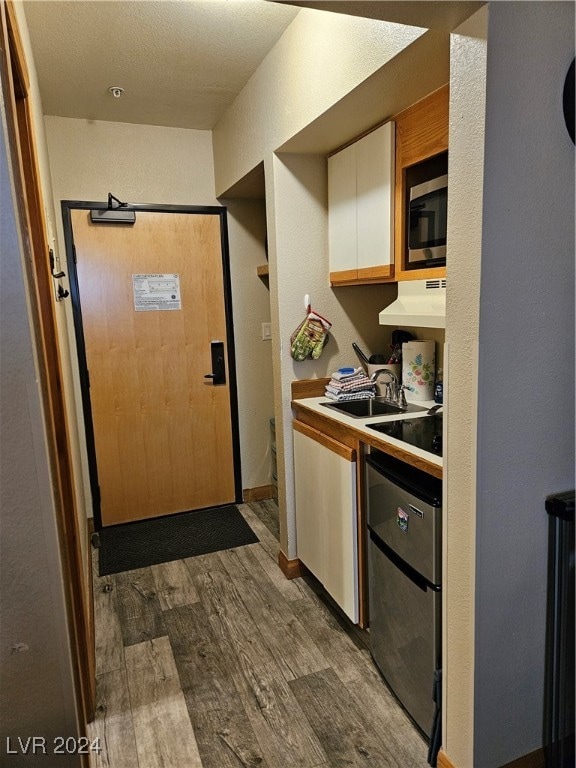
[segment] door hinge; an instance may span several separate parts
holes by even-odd
[[[72,249],[73,261],[75,265],[77,262],[77,256],[76,247],[74,243],[72,245]]]
[[[86,373],[87,385],[89,389],[91,388],[90,375],[89,370],[90,369],[86,368]]]

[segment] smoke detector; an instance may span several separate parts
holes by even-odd
[[[112,86],[108,88],[109,93],[111,93],[114,98],[119,99],[122,95],[124,92],[124,88],[123,88],[119,86]]]

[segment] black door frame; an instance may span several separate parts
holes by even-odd
[[[76,210],[108,210],[108,203],[97,202],[62,200],[61,204],[64,232],[64,236],[74,323],[82,402],[95,530],[99,531],[102,527],[101,504],[97,467],[88,370],[83,326],[71,211]],[[234,470],[235,504],[243,501],[242,490],[237,385],[232,300],[227,221],[227,209],[223,206],[187,206],[152,204],[124,204],[121,210],[143,212],[216,215],[220,220],[222,265],[227,343],[227,355],[231,418],[231,426]]]

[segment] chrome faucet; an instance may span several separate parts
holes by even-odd
[[[392,403],[401,407],[406,407],[405,400],[403,392],[403,388],[400,384],[398,378],[394,372],[387,368],[381,368],[373,372],[370,377],[371,382],[375,383],[379,375],[386,373],[390,378],[390,382],[386,383],[386,390],[385,399]],[[404,405],[400,404],[403,399]]]

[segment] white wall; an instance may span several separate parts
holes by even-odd
[[[446,325],[445,408],[447,421],[444,445],[444,529],[443,670],[443,747],[455,766],[466,768],[473,765],[474,625],[475,588],[476,462],[478,345],[481,261],[487,28],[488,10],[484,7],[459,27],[451,36],[450,123],[449,134],[449,241]]]
[[[122,200],[136,203],[199,205],[221,205],[215,196],[211,132],[45,116],[45,121],[52,176],[54,203],[58,211],[62,200],[105,201],[109,191]],[[259,228],[257,211],[231,206],[237,213],[230,216],[229,233],[234,328],[237,347],[237,370],[241,433],[243,487],[268,484],[268,466],[262,455],[268,443],[268,437],[260,422],[246,416],[254,412],[254,403],[261,398],[268,418],[271,414],[271,385],[268,377],[257,378],[253,371],[270,369],[269,346],[259,342],[260,334],[255,337],[255,323],[244,323],[245,311],[256,311],[259,322],[269,319],[268,295],[256,276],[255,264],[264,262],[263,241],[250,232]],[[78,423],[83,425],[76,358],[72,361],[78,405]],[[75,356],[74,334],[70,302],[66,302],[69,342]],[[87,462],[84,441],[83,458],[87,511],[91,514]],[[61,216],[58,216],[58,233],[62,254],[64,246]]]
[[[14,201],[5,143],[5,118],[2,99],[0,142],[0,367],[2,371],[2,386],[0,392],[0,529],[0,662],[2,682],[0,699],[0,763],[20,768],[31,766],[80,766],[80,757],[68,755],[24,755],[18,748],[17,737],[44,736],[52,745],[54,737],[79,736],[76,717],[73,667],[69,638],[55,513],[35,349],[36,341],[32,335],[17,210]],[[7,737],[11,737],[11,747],[19,753],[7,756]]]
[[[109,190],[123,201],[146,203],[217,205],[214,190],[211,132],[203,131],[47,116],[45,119],[55,204],[59,212],[61,199],[105,201]]]
[[[255,167],[267,156],[325,112],[376,71],[381,68],[422,35],[425,30],[369,19],[306,9],[302,9],[214,129],[215,170],[217,194],[222,194]]]
[[[233,252],[231,263],[236,364],[238,381],[239,421],[243,488],[248,489],[270,484],[271,477],[270,432],[269,420],[274,414],[273,378],[272,369],[272,344],[270,340],[262,341],[262,322],[270,323],[270,292],[267,282],[257,276],[257,267],[265,264],[266,213],[264,199],[229,199],[220,201],[228,207],[228,229]]]
[[[574,355],[575,153],[561,114],[564,78],[575,53],[575,7],[573,3],[539,2],[497,2],[490,5],[488,36],[485,167],[479,342],[476,550],[474,765],[500,765],[542,746],[548,521],[544,506],[547,495],[574,488]]]

